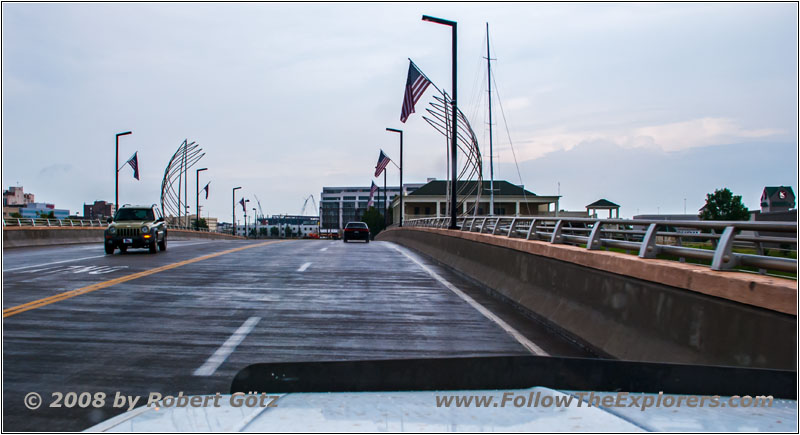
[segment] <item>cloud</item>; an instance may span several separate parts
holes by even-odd
[[[602,141],[609,142],[624,148],[657,148],[663,151],[670,152],[685,150],[693,148],[743,142],[756,139],[768,139],[786,132],[781,129],[761,128],[751,129],[743,127],[733,119],[725,118],[704,117],[687,121],[622,129],[607,129],[576,131],[571,131],[564,127],[552,128],[541,132],[517,144],[516,151],[518,160],[523,161],[533,159],[558,150],[569,150],[581,144]],[[511,150],[506,146],[505,151]],[[500,146],[500,151],[505,150]]]
[[[651,138],[653,142],[666,151],[674,151],[697,147],[729,143],[741,140],[765,138],[783,133],[782,130],[766,128],[754,129],[746,129],[737,124],[734,120],[723,118],[701,118],[688,121],[638,128],[633,131],[633,138],[643,137]]]
[[[70,172],[73,166],[69,164],[52,164],[41,169],[38,175],[39,177],[48,176],[58,176],[66,174]]]
[[[796,191],[797,169],[797,146],[793,143],[778,143],[758,142],[759,155],[782,156],[769,165],[758,164],[753,158],[754,142],[695,147],[677,152],[666,152],[658,148],[629,148],[607,141],[587,141],[567,151],[563,150],[550,153],[540,158],[519,163],[522,181],[532,192],[541,195],[556,194],[560,182],[561,207],[568,210],[584,210],[586,205],[602,197],[622,205],[621,216],[629,217],[638,213],[683,213],[685,197],[687,212],[695,212],[704,204],[705,194],[726,186],[738,195],[742,195],[745,205],[753,209],[759,209],[759,198],[765,185],[791,185]],[[514,164],[507,161],[496,166],[495,173],[496,179],[505,179],[516,184],[520,182]]]

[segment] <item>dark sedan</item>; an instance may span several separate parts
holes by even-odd
[[[369,228],[366,223],[362,222],[348,222],[344,230],[343,239],[345,243],[352,240],[363,240],[369,244],[370,234]]]

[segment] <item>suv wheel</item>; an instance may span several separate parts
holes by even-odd
[[[149,247],[149,251],[151,254],[157,252],[156,242],[152,241],[154,242],[150,242]]]
[[[105,253],[108,255],[112,255],[114,252],[115,248],[113,244],[114,243],[106,243],[105,246]]]
[[[166,251],[167,247],[167,240],[165,235],[164,238],[158,243],[158,247],[161,252]]]

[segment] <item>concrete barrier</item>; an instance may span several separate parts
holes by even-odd
[[[3,229],[3,247],[8,248],[89,243],[102,243],[104,227],[85,228],[61,227],[12,227]],[[168,231],[168,240],[205,239],[244,239],[243,237],[224,234],[186,230],[172,230]]]
[[[606,251],[590,251],[576,247],[473,233],[429,228],[393,228],[379,234],[377,239],[392,241],[417,251],[453,268],[498,293],[500,297],[512,303],[571,338],[602,354],[621,359],[630,360],[792,369],[796,369],[796,315],[797,281],[735,272],[716,272],[701,266],[658,260],[641,260],[634,256]]]

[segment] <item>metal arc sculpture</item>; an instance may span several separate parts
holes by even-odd
[[[461,216],[478,214],[478,206],[483,188],[482,167],[482,159],[477,138],[471,126],[463,112],[457,108],[458,127],[457,132],[457,144],[459,152],[459,167],[457,173],[457,206]],[[434,101],[429,103],[430,107],[425,110],[431,116],[423,116],[424,120],[428,122],[433,128],[446,137],[449,144],[451,128],[451,117],[450,112],[452,104],[447,93],[442,93],[442,96],[434,95]],[[463,205],[471,198],[475,199],[467,209]],[[448,179],[447,193],[449,202],[450,183],[453,181]]]
[[[198,162],[205,154],[196,142],[189,143],[187,138],[181,144],[171,158],[165,170],[161,188],[161,207],[163,216],[174,216],[179,217],[188,213],[184,210],[187,205],[187,194],[188,170]],[[181,198],[181,188],[183,188],[183,201]]]

